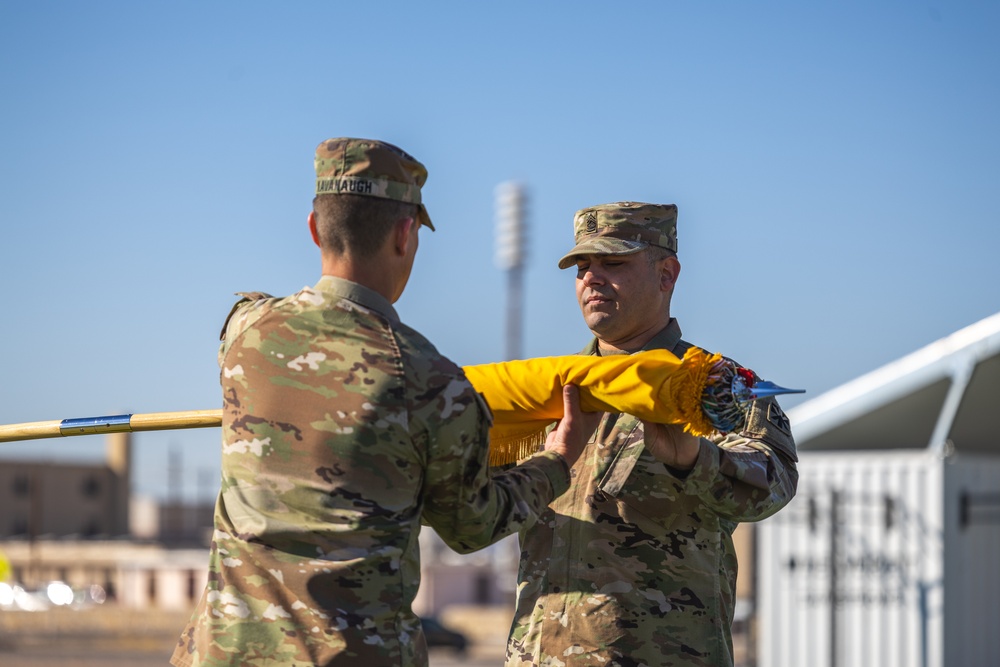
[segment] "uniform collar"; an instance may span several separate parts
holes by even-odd
[[[673,351],[681,340],[682,333],[676,318],[671,318],[666,327],[659,332],[642,347],[641,350],[663,349]],[[600,356],[598,349],[598,339],[595,337],[589,342],[581,352],[581,354],[588,355],[596,355]]]
[[[399,322],[400,318],[391,303],[383,296],[374,290],[353,281],[329,275],[323,275],[314,288],[315,292],[328,296],[346,299],[377,312],[393,322]]]

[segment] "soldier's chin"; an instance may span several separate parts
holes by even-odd
[[[614,330],[614,318],[613,314],[602,312],[594,312],[592,311],[585,314],[585,321],[588,327],[593,333],[599,337],[604,338]]]

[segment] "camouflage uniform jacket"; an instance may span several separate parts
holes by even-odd
[[[507,665],[587,666],[716,666],[733,664],[731,632],[737,564],[731,536],[738,522],[764,519],[791,501],[797,485],[796,454],[787,419],[773,400],[754,402],[748,425],[741,434],[702,440],[696,466],[687,473],[670,469],[645,451],[642,426],[636,418],[623,414],[606,414],[571,473],[573,481],[570,491],[554,501],[536,525],[522,532],[516,610],[507,649]],[[679,356],[692,345],[681,340],[680,327],[674,319],[645,349],[669,349]],[[583,352],[596,354],[596,339]]]
[[[360,285],[325,275],[316,286],[282,299],[255,294],[237,304],[227,323],[220,352],[223,401],[221,492],[217,501],[207,587],[171,659],[174,665],[361,665],[365,667],[426,665],[427,651],[419,620],[410,609],[420,581],[418,538],[421,522],[433,527],[450,547],[465,552],[482,548],[532,523],[554,497],[569,487],[568,466],[558,454],[542,453],[503,475],[491,477],[487,464],[489,410],[459,369],[416,332],[402,324],[387,299]]]

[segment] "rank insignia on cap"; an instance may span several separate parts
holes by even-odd
[[[589,233],[595,232],[597,229],[597,219],[595,214],[591,213],[586,217],[586,231]]]
[[[771,402],[768,406],[767,421],[784,433],[790,435],[790,421],[777,403]]]

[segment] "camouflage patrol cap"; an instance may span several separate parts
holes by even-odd
[[[433,225],[422,202],[421,189],[427,178],[427,170],[420,162],[396,146],[382,141],[356,138],[333,138],[323,142],[317,147],[315,155],[316,185],[316,195],[337,194],[351,194],[369,196],[417,204],[419,222],[433,230]]]
[[[576,246],[558,262],[559,269],[564,269],[574,264],[578,255],[590,254],[629,255],[640,251],[652,245],[676,252],[677,248],[676,226],[677,220],[677,206],[672,204],[654,204],[631,202],[618,202],[580,209],[574,216],[574,233]]]

